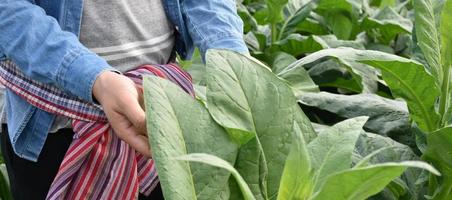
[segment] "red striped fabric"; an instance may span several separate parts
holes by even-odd
[[[65,116],[73,119],[72,125],[75,135],[48,193],[47,198],[52,200],[57,199],[137,199],[139,192],[148,196],[158,183],[157,173],[152,159],[148,159],[136,152],[126,143],[118,138],[109,125],[100,106],[88,103],[68,95],[56,88],[36,82],[24,76],[12,61],[0,62],[0,83],[26,100],[33,105],[48,112]],[[137,84],[141,85],[143,75],[155,75],[169,80],[178,85],[194,98],[194,92],[190,75],[182,70],[175,63],[166,65],[145,65],[124,74]]]

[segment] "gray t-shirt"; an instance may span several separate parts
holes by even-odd
[[[174,44],[174,28],[167,18],[161,0],[85,0],[81,26],[80,39],[81,43],[97,54],[106,59],[109,64],[121,71],[126,71],[143,64],[163,64],[167,63],[172,51]]]
[[[175,41],[174,34],[174,28],[166,16],[161,0],[135,0],[131,1],[123,0],[85,0],[84,4],[81,27],[80,38],[81,43],[94,52],[105,59],[112,66],[122,72],[129,70],[144,64],[164,64],[168,62],[171,56]],[[56,132],[59,128],[70,127],[70,120],[61,116],[57,116],[50,132]]]

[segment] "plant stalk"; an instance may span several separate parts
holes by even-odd
[[[271,26],[271,27],[272,43],[276,43],[278,35],[277,34],[277,28],[276,23],[272,23]]]

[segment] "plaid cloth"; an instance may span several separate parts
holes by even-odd
[[[102,109],[99,105],[88,103],[67,94],[57,88],[34,81],[22,74],[18,67],[11,61],[0,62],[0,83],[36,107],[51,113],[68,117],[73,119],[72,124],[74,132],[74,138],[61,164],[58,172],[48,192],[47,199],[138,199],[138,192],[148,196],[158,183],[158,179],[153,160],[146,158],[133,150],[128,144],[118,138],[113,132]],[[144,65],[124,74],[138,84],[142,85],[142,75],[155,75],[169,80],[178,85],[194,98],[194,91],[190,75],[174,64],[165,65]]]

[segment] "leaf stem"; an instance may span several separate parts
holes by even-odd
[[[272,23],[271,25],[271,29],[272,41],[271,40],[272,44],[275,43],[276,43],[278,35],[277,34],[277,28],[276,23]]]
[[[437,191],[438,185],[437,180],[435,175],[434,175],[430,173],[428,176],[428,189],[427,194],[430,196],[434,196],[436,189]]]
[[[282,40],[284,38],[282,38],[289,21],[292,20],[292,16],[290,16],[284,23],[277,38],[278,41]]]

